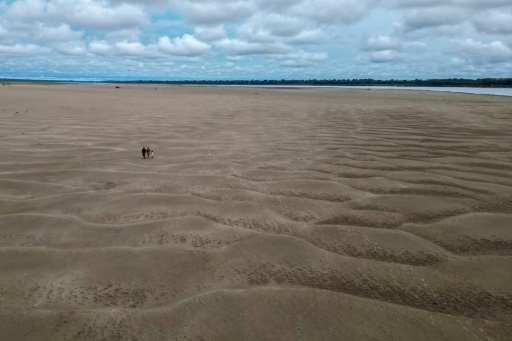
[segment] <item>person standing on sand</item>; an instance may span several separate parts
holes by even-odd
[[[142,149],[142,153],[144,160],[146,157],[146,149],[143,145]]]
[[[152,160],[154,156],[154,152],[152,149],[150,153],[150,157]]]

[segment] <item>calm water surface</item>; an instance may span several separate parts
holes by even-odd
[[[336,88],[359,89],[380,89],[403,90],[430,91],[463,93],[485,95],[512,96],[512,88],[482,88],[460,87],[403,87],[381,86],[312,86],[304,85],[306,86],[298,85],[233,85],[231,86],[251,87],[285,88]],[[217,86],[229,86],[231,85],[214,85]]]
[[[340,87],[343,88],[359,88],[382,89],[419,90],[429,91],[448,92],[468,93],[470,94],[489,95],[512,96],[512,88],[480,88],[458,87]]]

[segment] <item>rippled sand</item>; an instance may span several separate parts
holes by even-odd
[[[0,136],[3,154],[0,164],[0,340],[278,340],[350,339],[369,340],[512,340],[512,98],[412,91],[321,89],[215,88],[143,85],[26,85],[0,86]],[[154,160],[142,160],[141,145],[148,145],[156,151]]]

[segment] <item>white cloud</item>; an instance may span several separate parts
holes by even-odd
[[[309,44],[318,44],[322,43],[325,39],[326,38],[326,34],[320,29],[316,29],[312,30],[305,30],[300,32],[296,35],[285,40],[289,43],[292,44],[302,45]]]
[[[365,63],[392,63],[405,61],[411,53],[416,53],[416,54],[425,52],[427,47],[425,43],[414,41],[407,41],[403,42],[396,37],[381,35],[366,38],[363,42],[361,50],[369,52],[365,57],[359,58],[359,61]]]
[[[46,54],[50,52],[50,49],[40,46],[33,44],[17,44],[13,45],[0,45],[0,54],[12,55],[19,56],[27,55],[28,56],[37,56],[42,54]]]
[[[44,19],[47,6],[47,2],[40,0],[22,0],[20,1],[16,1],[11,4],[11,6],[6,6],[5,11],[5,18],[9,21],[13,23],[19,23],[17,22],[26,23],[31,23],[45,20]]]
[[[369,61],[373,63],[383,63],[396,62],[401,61],[405,59],[405,55],[402,53],[398,51],[392,50],[384,50],[380,51],[372,52],[369,57]]]
[[[485,43],[471,39],[466,39],[464,40],[458,40],[454,42],[453,53],[460,57],[478,64],[485,63],[497,63],[510,61],[512,57],[512,47],[509,46],[500,41],[494,41],[489,43]]]
[[[40,42],[68,42],[73,41],[80,40],[84,32],[73,31],[69,26],[65,24],[60,25],[55,27],[46,27],[41,25],[34,35],[34,40]]]
[[[427,51],[427,47],[428,48],[426,43],[417,41],[413,41],[411,42],[407,42],[403,43],[403,49],[409,51],[411,51],[417,53],[422,53]]]
[[[89,43],[89,50],[93,53],[99,55],[106,55],[112,53],[113,49],[112,46],[105,41],[93,41]]]
[[[123,4],[118,7],[108,8],[104,2],[98,2],[83,0],[74,1],[70,5],[67,1],[64,5],[56,1],[52,2],[53,7],[49,7],[49,13],[55,17],[63,17],[71,24],[82,28],[94,30],[103,30],[124,29],[138,27],[146,23],[147,17],[141,8],[131,5]]]
[[[324,52],[318,53],[314,53],[302,51],[288,54],[274,56],[270,56],[274,59],[281,61],[283,66],[288,67],[307,67],[311,66],[327,61],[328,58],[328,54]]]
[[[210,50],[210,45],[198,40],[194,37],[186,33],[183,37],[178,37],[171,39],[167,36],[159,38],[158,45],[158,50],[163,53],[168,54],[179,56],[197,56],[202,55]]]
[[[104,40],[105,40],[111,43],[120,42],[139,42],[140,40],[140,32],[138,28],[133,28],[131,29],[126,29],[113,31],[109,32],[104,36]]]
[[[250,43],[271,43],[276,41],[277,39],[267,30],[255,25],[242,25],[238,31],[238,36],[244,40]]]
[[[400,49],[402,46],[401,42],[395,38],[388,36],[378,35],[380,36],[370,37],[364,42],[364,49],[370,51],[374,51],[395,50]]]
[[[138,42],[130,42],[124,41],[122,42],[118,42],[114,45],[117,53],[121,55],[141,56],[145,54],[146,50],[145,46]]]
[[[257,15],[253,17],[245,23],[239,26],[237,33],[238,39],[251,43],[256,43],[267,44],[280,42],[286,44],[298,45],[311,44],[317,44],[323,41],[327,34],[323,30],[313,23],[304,18],[272,14],[268,16]]]
[[[87,52],[87,47],[85,43],[81,42],[58,42],[51,45],[58,52],[65,55],[72,56],[78,56],[85,55]]]
[[[445,72],[447,76],[485,74],[502,76],[512,73],[511,53],[512,41],[512,0],[212,0],[17,0],[0,2],[0,72],[5,74],[14,72],[13,64],[21,70],[37,70],[41,73],[70,71],[74,66],[76,73],[121,74],[128,69],[139,70],[141,62],[148,74],[159,76],[167,71],[185,76],[238,77],[277,77],[295,75],[321,77],[331,77],[333,73],[343,76],[340,70],[356,76],[371,72],[400,77],[396,72],[417,77]],[[197,65],[187,64],[200,62],[206,69],[198,71]]]
[[[7,9],[5,15],[6,19],[19,25],[32,25],[35,23],[41,23],[54,25],[65,24],[80,27],[85,29],[100,30],[122,29],[141,26],[147,21],[147,14],[138,6],[127,4],[109,7],[108,3],[104,1],[93,0],[20,0],[14,2]]]
[[[231,62],[238,62],[243,60],[244,58],[244,56],[228,56],[230,55],[226,56],[226,59]]]

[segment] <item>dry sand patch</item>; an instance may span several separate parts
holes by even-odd
[[[512,271],[512,99],[504,97],[389,90],[291,89],[158,86],[138,85],[28,85],[18,84],[0,88],[0,139],[6,152],[0,163],[0,340],[190,340],[225,339],[490,340],[512,339]],[[155,159],[142,160],[142,145],[155,149]]]

